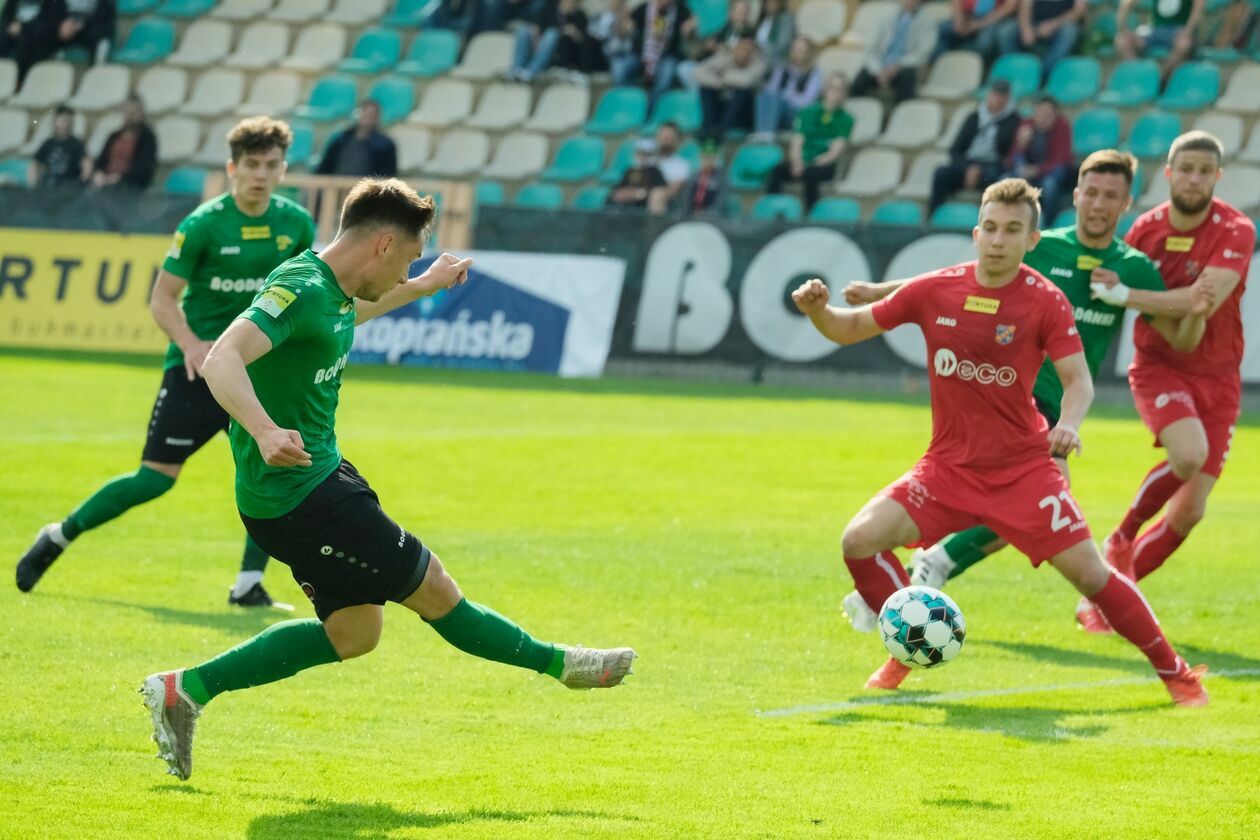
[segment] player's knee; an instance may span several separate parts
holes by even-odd
[[[168,478],[173,482],[177,479],[182,469],[182,464],[173,464],[150,461],[142,461],[141,466],[146,469],[156,472]]]
[[[1170,467],[1174,475],[1183,481],[1188,481],[1201,471],[1206,462],[1208,453],[1206,444],[1195,443],[1181,446],[1175,450],[1168,453]]]
[[[848,525],[842,534],[841,543],[843,556],[851,558],[870,557],[882,549],[873,544],[873,535],[870,528],[864,524],[855,522]]]
[[[362,628],[353,633],[334,635],[330,634],[330,639],[339,657],[343,661],[365,655],[373,651],[379,643],[382,628],[378,627]]]

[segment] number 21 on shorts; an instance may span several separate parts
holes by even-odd
[[[1051,531],[1057,532],[1077,522],[1082,521],[1083,516],[1069,492],[1065,490],[1056,495],[1050,495],[1041,499],[1038,506],[1043,510],[1049,508],[1051,512]],[[1063,504],[1067,505],[1068,515],[1063,515]]]

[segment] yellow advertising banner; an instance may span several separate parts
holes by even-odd
[[[0,228],[0,345],[5,346],[159,353],[168,341],[147,310],[151,289],[171,240],[166,236]]]

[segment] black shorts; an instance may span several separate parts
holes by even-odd
[[[218,432],[227,430],[230,417],[214,398],[205,380],[199,377],[189,382],[184,367],[180,365],[166,370],[153,409],[141,460],[170,464],[182,464]]]
[[[338,468],[314,489],[294,510],[278,518],[259,519],[240,514],[249,536],[270,555],[290,567],[293,576],[313,604],[321,621],[337,610],[346,607],[406,600],[423,582],[431,552],[413,535],[390,519],[381,508],[377,495],[351,463],[343,459]]]

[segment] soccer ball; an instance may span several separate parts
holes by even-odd
[[[944,593],[934,588],[919,586],[912,586],[901,589],[888,598],[881,609],[879,622],[882,641],[892,657],[906,665],[916,668],[931,668],[946,664],[957,656],[964,642],[966,627],[964,618],[956,603]]]

